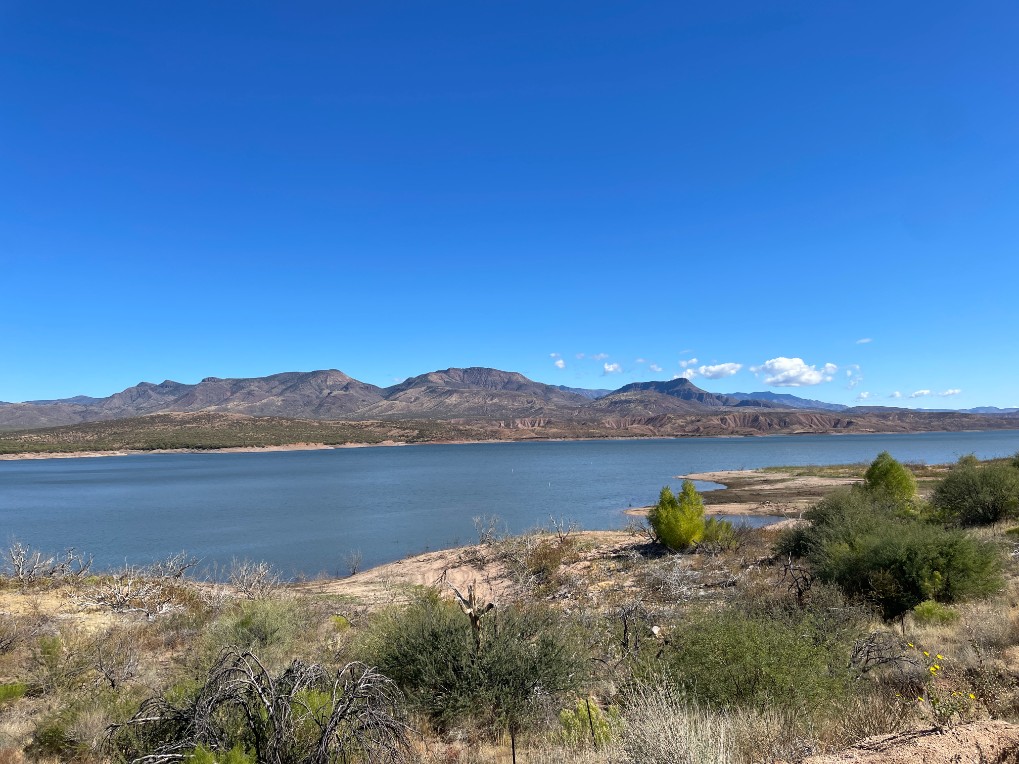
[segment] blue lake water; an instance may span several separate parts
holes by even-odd
[[[987,459],[1019,452],[1019,431],[987,432],[511,443],[419,446],[258,453],[160,454],[119,457],[0,461],[0,545],[14,537],[42,550],[57,551],[71,546],[94,555],[97,567],[108,568],[127,563],[145,563],[185,549],[208,564],[228,564],[233,557],[270,561],[290,576],[345,573],[344,556],[358,549],[367,567],[427,550],[476,541],[472,517],[497,514],[514,533],[548,522],[550,516],[575,520],[588,530],[625,527],[625,508],[653,503],[662,485],[680,486],[675,476],[700,471],[768,466],[866,462],[885,449],[900,460],[943,464],[970,452]]]

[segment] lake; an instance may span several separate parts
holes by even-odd
[[[1019,452],[1019,430],[957,433],[791,436],[435,445],[257,453],[148,454],[119,457],[0,461],[0,544],[15,538],[47,552],[72,547],[94,555],[97,568],[148,562],[184,550],[210,564],[227,565],[233,557],[270,561],[288,575],[346,574],[344,556],[359,549],[365,567],[430,550],[477,541],[473,517],[496,514],[513,533],[548,523],[550,516],[575,520],[588,530],[625,527],[624,509],[654,503],[662,485],[680,486],[675,476],[693,472],[766,466],[868,462],[884,449],[900,460],[943,464],[971,452],[984,459]]]

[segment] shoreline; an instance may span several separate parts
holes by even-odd
[[[577,438],[467,439],[422,441],[418,442],[385,440],[375,443],[352,443],[332,444],[303,442],[288,444],[259,446],[195,447],[160,449],[126,449],[105,450],[83,449],[79,451],[18,452],[0,454],[0,461],[14,461],[71,458],[90,458],[169,454],[214,454],[336,450],[341,449],[414,446],[529,443],[627,441],[706,439],[737,438],[771,438],[813,436],[834,436],[841,437],[951,434],[981,432],[1019,432],[1018,426],[1014,429],[966,430],[921,430],[901,432],[846,432],[842,431],[709,435],[688,434],[669,436],[582,437]]]

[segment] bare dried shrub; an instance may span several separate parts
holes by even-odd
[[[108,686],[113,690],[119,689],[127,682],[137,677],[141,663],[141,652],[139,648],[139,629],[115,626],[95,636],[89,643],[87,653],[89,662],[96,673],[97,682]]]
[[[362,553],[359,549],[355,549],[344,555],[344,563],[350,576],[356,575],[360,570],[363,563],[363,557]]]
[[[12,615],[5,613],[0,613],[0,655],[11,652],[17,645],[21,638],[18,621]]]
[[[204,686],[179,704],[158,696],[143,702],[137,714],[127,723],[110,727],[110,746],[137,762],[167,762],[177,760],[200,745],[212,750],[228,750],[239,743],[251,744],[259,761],[279,762],[298,761],[317,764],[350,759],[383,762],[402,762],[408,750],[408,728],[400,718],[400,694],[391,681],[365,665],[352,662],[334,674],[319,665],[295,661],[279,675],[273,676],[253,653],[226,651],[212,669]]]
[[[625,724],[620,743],[626,761],[636,764],[705,764],[712,761],[721,764],[735,764],[738,759],[728,740],[728,730],[720,717],[699,710],[689,705],[686,700],[667,685],[652,686],[642,685],[632,689],[623,713]]]
[[[278,571],[270,564],[263,561],[257,562],[247,559],[240,560],[233,558],[228,573],[228,582],[233,589],[247,599],[256,599],[270,596],[279,588],[282,579]]]
[[[92,558],[76,551],[72,548],[65,550],[62,555],[45,554],[17,540],[13,540],[4,555],[7,572],[12,578],[23,584],[31,584],[46,580],[58,579],[68,577],[84,577],[89,571],[92,564]]]
[[[105,576],[94,576],[84,580],[72,599],[79,607],[106,610],[123,613],[141,613],[149,619],[205,604],[205,598],[194,582],[184,577],[187,571],[196,567],[199,561],[183,552],[148,566],[128,566],[121,570]]]
[[[490,545],[506,535],[505,526],[501,519],[496,514],[472,517],[472,520],[478,536],[478,545]]]

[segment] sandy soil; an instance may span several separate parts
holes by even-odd
[[[754,470],[730,470],[687,474],[676,477],[683,479],[715,482],[724,485],[725,489],[703,493],[707,515],[771,516],[798,519],[804,510],[835,488],[860,482],[852,478],[833,478],[810,476],[798,476],[782,472],[766,472]],[[623,510],[625,514],[645,517],[651,506]]]
[[[511,572],[505,564],[492,556],[492,548],[484,545],[470,545],[418,555],[363,571],[347,578],[307,582],[293,586],[297,591],[310,594],[335,595],[351,598],[369,607],[405,601],[416,586],[437,587],[451,596],[451,585],[466,595],[466,588],[473,583],[478,595],[489,601],[498,602],[508,597],[515,587]],[[575,564],[582,567],[593,559],[612,556],[642,541],[626,531],[587,531],[573,534],[585,550]]]
[[[0,460],[48,459],[59,458],[79,458],[121,456],[144,454],[188,453],[244,453],[325,450],[340,448],[352,448],[373,445],[395,446],[406,444],[393,441],[386,441],[378,444],[355,444],[329,445],[318,443],[301,443],[275,446],[233,447],[214,449],[163,449],[141,450],[91,451],[82,451],[72,452],[0,454]]]

